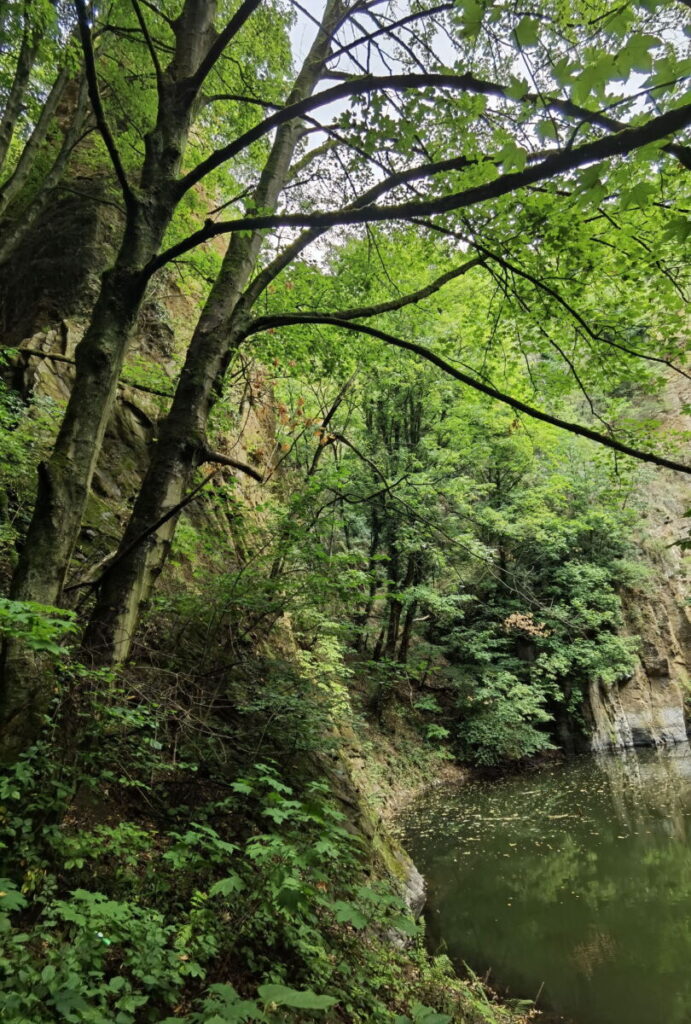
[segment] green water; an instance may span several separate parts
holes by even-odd
[[[691,750],[686,744],[670,750],[586,758],[501,781],[435,789],[408,809],[401,823],[404,842],[430,886],[426,917],[432,942],[482,974],[490,969],[490,982],[518,997],[539,998],[538,1004],[578,1024],[689,1024],[691,1020]]]

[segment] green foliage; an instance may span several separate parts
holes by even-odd
[[[184,806],[176,796],[181,787],[197,787],[198,764],[184,761],[170,739],[164,709],[137,705],[124,693],[101,689],[96,677],[88,700],[81,699],[82,743],[78,757],[64,760],[58,748],[45,744],[28,751],[0,781],[1,894],[0,899],[0,1013],[7,1024],[46,1024],[55,1018],[124,1024],[174,1019],[193,1024],[254,1020],[276,1023],[320,1016],[338,1004],[353,1021],[394,1019],[379,991],[386,979],[406,998],[400,966],[387,965],[382,953],[391,929],[415,936],[419,931],[388,883],[371,881],[363,841],[349,829],[324,783],[302,780],[297,790],[271,763],[256,763],[238,778],[207,760],[199,798]]]
[[[412,1017],[405,1015],[397,1015],[395,1019],[395,1024],[448,1024],[452,1019],[450,1015],[438,1013],[433,1009],[416,1002],[412,1005],[411,1010]]]
[[[637,591],[645,581],[646,569],[633,558],[632,534],[642,508],[636,490],[645,478],[547,427],[526,429],[513,414],[489,409],[482,400],[461,396],[436,369],[413,366],[399,355],[361,351],[366,381],[353,387],[330,424],[325,456],[323,435],[298,434],[285,469],[296,483],[282,542],[286,569],[310,580],[312,601],[334,619],[342,615],[341,637],[360,659],[358,671],[369,679],[370,705],[383,723],[389,710],[409,699],[418,714],[420,733],[433,743],[450,741],[460,756],[485,764],[531,756],[581,729],[580,706],[591,682],[609,686],[624,680],[634,668],[637,640],[623,635],[621,593]],[[448,316],[464,317],[465,332],[482,343],[488,313],[461,281]],[[297,372],[279,386],[279,405],[298,426],[318,413],[306,400]],[[350,255],[339,263],[339,288],[351,273],[357,284],[362,270]],[[515,389],[517,375],[504,350],[491,371],[506,374]],[[352,580],[352,589],[334,587],[328,571],[337,567]],[[434,695],[404,696],[434,677]],[[602,400],[622,415],[624,400],[602,392]],[[305,487],[299,487],[303,466],[316,467]],[[307,600],[301,607],[285,604],[297,616],[307,614]],[[536,362],[533,375],[544,372]]]
[[[34,602],[16,601],[0,597],[0,638],[8,638],[20,640],[29,650],[39,653],[45,653],[58,657],[63,656],[65,652],[59,641],[68,635],[76,633],[79,628],[74,613],[54,607],[41,605]]]
[[[54,435],[58,410],[55,403],[45,396],[35,396],[29,405],[25,404],[17,394],[0,379],[0,571],[6,572],[14,560],[14,547],[26,528],[34,495],[34,474],[37,463],[44,455]],[[0,368],[4,365],[4,353],[0,351]]]
[[[458,684],[457,709],[459,721],[456,727],[461,750],[468,758],[481,765],[493,764],[501,760],[518,760],[548,749],[553,749],[548,734],[540,731],[539,727],[552,721],[544,706],[545,696],[540,690],[520,681],[515,675],[505,671],[496,670],[471,685]]]
[[[386,944],[389,931],[416,933],[394,893],[368,876],[367,856],[315,774],[343,744],[357,701],[385,729],[403,721],[430,759],[447,750],[483,765],[549,750],[562,726],[574,730],[588,685],[621,683],[634,664],[636,639],[624,636],[621,595],[643,580],[630,551],[641,479],[629,467],[452,383],[438,369],[342,329],[310,326],[265,334],[233,356],[241,393],[229,386],[207,434],[247,443],[248,459],[273,470],[260,505],[242,501],[239,487],[223,485],[177,529],[168,580],[153,601],[134,665],[120,681],[65,664],[63,640],[78,628],[69,612],[24,602],[0,601],[0,634],[61,661],[54,722],[65,727],[67,752],[43,742],[1,779],[3,967],[14,979],[0,984],[8,1024],[64,1019],[103,1022],[281,1020],[335,1011],[345,1019],[443,1024],[452,1018],[410,987]],[[660,363],[681,364],[688,347],[681,248],[690,233],[677,153],[662,141],[477,204],[446,211],[443,221],[347,230],[294,258],[260,295],[265,314],[386,304],[373,323],[462,366],[472,379],[645,448],[678,450],[684,438],[662,433],[654,405],[664,381]],[[261,134],[184,194],[163,243],[174,245],[230,208],[229,219],[274,209],[251,198],[259,178],[287,213],[344,206],[391,172],[453,155],[454,165],[413,186],[429,198],[468,192],[620,129],[681,106],[688,86],[680,7],[669,0],[620,5],[549,0],[537,14],[508,3],[460,0],[433,23],[421,19],[395,60],[401,68],[464,76],[464,88],[373,90],[339,104],[325,148],[301,140],[287,181],[266,183],[269,136]],[[157,97],[180,31],[179,4],[142,5],[116,0],[105,14],[94,9],[94,57],[104,110],[134,190],[157,117]],[[209,70],[183,154],[183,173],[259,124],[292,92],[291,6],[262,2],[233,37],[234,55]],[[34,35],[38,46],[4,173],[14,170],[62,61],[74,79],[81,70],[71,16],[61,5],[9,1],[0,13],[0,104],[12,90],[20,40]],[[27,410],[4,386],[0,392],[0,548],[7,573],[26,525],[33,472],[49,443],[56,410],[38,397]],[[167,341],[188,336],[191,324],[169,312],[179,298],[196,309],[219,279],[220,246],[189,251],[149,299],[140,333],[157,326],[167,368],[142,351],[125,369],[124,381],[167,393],[178,367]],[[104,205],[120,205],[100,134],[87,131],[78,145],[77,179],[104,181]],[[67,108],[48,134],[19,210],[28,208],[70,114]],[[392,297],[425,287],[473,255],[477,265],[415,303],[392,310]],[[275,233],[236,276],[253,275],[283,250]],[[271,440],[241,438],[246,406]],[[430,56],[440,25],[449,46],[444,69]],[[419,198],[395,172],[396,186],[379,200]],[[202,445],[204,413],[198,409],[190,460]],[[234,342],[240,337],[223,301],[223,329]],[[242,308],[243,324],[258,313],[258,296]],[[421,954],[417,970],[423,981],[436,971]],[[221,2],[218,30],[237,7]],[[489,99],[472,80],[494,81]]]

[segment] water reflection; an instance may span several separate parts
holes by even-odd
[[[685,745],[667,750],[588,758],[505,781],[432,791],[408,811],[402,823],[405,842],[430,885],[428,920],[432,940],[444,942],[450,954],[482,972],[491,967],[493,977],[516,995],[534,997],[544,984],[541,999],[578,1024],[688,1024],[691,1020],[691,749]]]

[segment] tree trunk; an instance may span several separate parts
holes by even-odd
[[[398,661],[403,665],[407,664],[408,657],[415,615],[417,608],[417,601],[412,601],[408,607],[405,617],[399,646]]]
[[[7,158],[18,118],[21,112],[30,76],[36,59],[43,34],[40,30],[33,32],[29,24],[25,22],[15,73],[6,103],[0,119],[0,170],[4,165]]]
[[[125,351],[123,342],[137,313],[142,292],[140,275],[120,270],[107,272],[90,328],[77,351],[77,375],[66,413],[50,460],[39,467],[37,497],[33,515],[11,591],[12,599],[53,605],[59,602],[68,564],[77,535]],[[4,647],[0,691],[0,713],[2,724],[0,755],[3,759],[12,757],[37,735],[52,695],[51,678],[20,643],[9,641]]]
[[[88,106],[88,97],[86,81],[82,80],[77,93],[76,104],[71,121],[65,132],[61,146],[52,165],[40,184],[38,191],[33,197],[30,207],[22,211],[22,216],[13,223],[10,215],[7,224],[3,224],[3,230],[0,239],[0,264],[7,262],[43,212],[54,190],[61,182],[73,150],[79,140],[87,120]],[[0,192],[0,211],[4,210],[11,199],[15,198],[16,192],[14,187],[17,171]]]
[[[0,188],[0,216],[4,213],[8,206],[19,194],[31,173],[37,152],[46,139],[69,80],[66,70],[62,68],[59,72],[44,104],[37,122],[29,138],[26,143],[11,175]]]
[[[128,656],[142,606],[167,558],[178,518],[172,517],[152,535],[147,531],[171,509],[177,505],[190,485],[194,471],[204,459],[208,418],[220,391],[229,360],[242,339],[251,303],[244,303],[242,294],[254,269],[263,238],[259,231],[248,237],[232,236],[221,270],[195,330],[170,411],[164,423],[121,544],[111,568],[105,572],[83,644],[97,664],[123,661]],[[301,121],[291,121],[280,127],[251,202],[251,208],[274,208],[289,174],[291,161],[302,132]],[[287,103],[294,103],[311,94],[319,80],[337,21],[342,15],[342,0],[329,0],[321,28],[297,78]]]
[[[121,257],[115,268],[104,275],[103,286],[88,330],[76,351],[76,376],[64,418],[50,460],[40,466],[38,491],[34,512],[24,546],[24,553],[12,584],[12,598],[56,605],[60,600],[67,568],[78,533],[93,474],[125,356],[125,341],[138,312],[144,289],[142,277],[137,268]]]
[[[374,605],[379,584],[376,558],[379,546],[381,527],[378,505],[374,503],[371,508],[370,527],[370,539],[368,563],[369,584],[367,596],[364,607],[355,620],[355,624],[358,630],[357,651],[365,652],[367,644],[367,628]]]
[[[14,599],[56,605],[60,600],[68,565],[76,540],[125,356],[131,328],[138,313],[148,281],[143,269],[159,251],[176,206],[175,187],[200,85],[193,77],[215,36],[213,25],[216,5],[208,0],[187,0],[182,14],[176,23],[176,51],[167,70],[160,74],[157,124],[147,136],[139,196],[126,195],[127,219],[123,240],[113,268],[105,273],[89,327],[76,352],[75,380],[51,459],[39,468],[37,501],[11,590]],[[3,652],[0,692],[0,757],[10,755],[35,737],[51,696],[51,680],[41,673],[32,676],[33,664],[27,664],[26,654],[17,643],[7,643]]]

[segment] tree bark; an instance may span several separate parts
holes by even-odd
[[[162,527],[140,544],[134,543],[172,507],[179,502],[206,450],[206,430],[210,412],[219,395],[229,360],[243,338],[252,302],[243,302],[243,293],[253,272],[262,242],[262,234],[256,231],[248,237],[232,237],[221,270],[196,327],[169,414],[164,423],[113,567],[104,573],[94,610],[84,637],[84,646],[96,664],[105,664],[124,660],[128,656],[141,609],[167,558],[178,517],[169,518]],[[274,208],[288,177],[296,146],[302,134],[302,121],[293,120],[280,127],[250,204],[251,208]],[[333,31],[342,15],[342,0],[329,0],[319,32],[295,82],[288,103],[292,104],[311,94],[321,76],[324,61],[330,50]]]
[[[194,77],[214,40],[215,4],[205,0],[187,0],[176,26],[176,49],[172,61],[159,78],[159,103],[155,128],[147,135],[140,187],[136,196],[122,180],[128,214],[123,239],[113,268],[105,273],[89,327],[76,352],[75,381],[51,458],[39,468],[37,497],[32,519],[10,592],[14,599],[52,605],[59,604],[69,562],[77,537],[133,324],[139,310],[148,279],[143,270],[158,251],[176,206],[175,187],[199,89]],[[11,756],[36,736],[51,697],[50,679],[39,673],[32,677],[25,653],[17,643],[7,643],[4,648],[0,692],[0,756]],[[103,135],[107,137],[94,72],[90,82],[90,97]],[[85,48],[86,62],[94,56]]]
[[[17,121],[22,109],[24,99],[33,67],[37,56],[44,30],[38,29],[33,30],[26,17],[14,76],[5,107],[0,118],[0,170],[4,165],[8,156]]]

